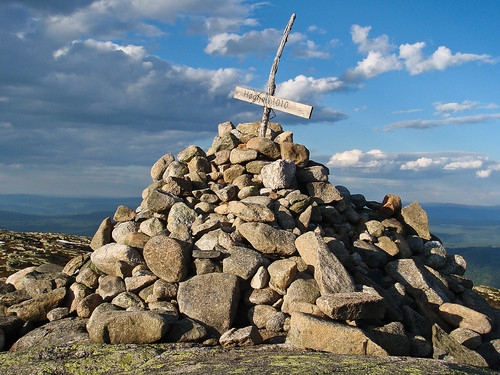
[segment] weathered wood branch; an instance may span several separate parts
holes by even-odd
[[[275,82],[275,78],[281,56],[288,37],[297,14],[293,13],[285,29],[282,40],[279,47],[271,69],[268,82],[268,88],[267,95],[274,95],[275,89],[276,87]],[[264,107],[263,115],[260,130],[258,135],[264,138],[267,130],[267,124],[269,120],[269,115],[272,108]]]

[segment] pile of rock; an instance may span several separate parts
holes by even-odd
[[[77,339],[105,343],[136,343],[197,341],[208,345],[241,346],[267,342],[286,342],[296,347],[349,354],[394,355],[442,358],[480,366],[498,366],[500,345],[500,314],[472,290],[472,282],[464,277],[466,262],[460,255],[448,255],[440,240],[430,234],[427,216],[417,202],[401,208],[401,198],[388,194],[382,203],[367,201],[361,194],[352,194],[344,187],[330,184],[326,167],[309,159],[309,151],[305,146],[293,142],[293,134],[270,122],[266,137],[258,137],[259,123],[232,124],[228,122],[219,125],[218,134],[208,152],[191,145],[176,156],[166,153],[151,168],[152,184],[143,191],[141,206],[135,210],[120,205],[113,217],[103,221],[91,242],[92,254],[74,258],[62,270],[28,268],[10,276],[2,287],[0,299],[5,317],[0,319],[0,327],[18,336],[27,332],[31,322],[53,321],[47,325],[71,321],[77,326]],[[11,349],[21,349],[34,330],[15,342]]]

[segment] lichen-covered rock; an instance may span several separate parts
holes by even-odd
[[[263,166],[260,171],[260,177],[264,186],[268,188],[275,189],[291,188],[293,185],[296,169],[296,167],[294,163],[288,160],[283,160],[281,159]]]
[[[424,240],[430,240],[431,236],[429,231],[429,227],[428,218],[426,213],[417,202],[410,203],[412,204],[406,206],[401,209],[401,214],[406,224]]]

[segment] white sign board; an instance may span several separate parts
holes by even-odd
[[[289,100],[280,98],[261,92],[240,87],[235,88],[234,98],[248,102],[260,105],[264,107],[271,108],[305,118],[310,119],[313,107],[308,105],[303,104]]]

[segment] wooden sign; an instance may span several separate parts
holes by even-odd
[[[310,119],[313,107],[311,106],[285,99],[280,98],[261,92],[240,87],[235,88],[234,98],[248,102],[260,105],[264,107],[270,108],[305,118]]]
[[[253,90],[245,89],[237,86],[235,90],[234,98],[252,103],[261,105],[264,107],[262,120],[259,132],[259,137],[264,137],[266,133],[270,113],[271,109],[275,109],[309,119],[313,108],[310,106],[284,99],[279,98],[274,96],[276,86],[275,83],[275,77],[280,59],[289,34],[293,25],[296,16],[294,12],[291,17],[286,27],[279,47],[270,72],[268,83],[268,89],[267,93],[264,93]]]

